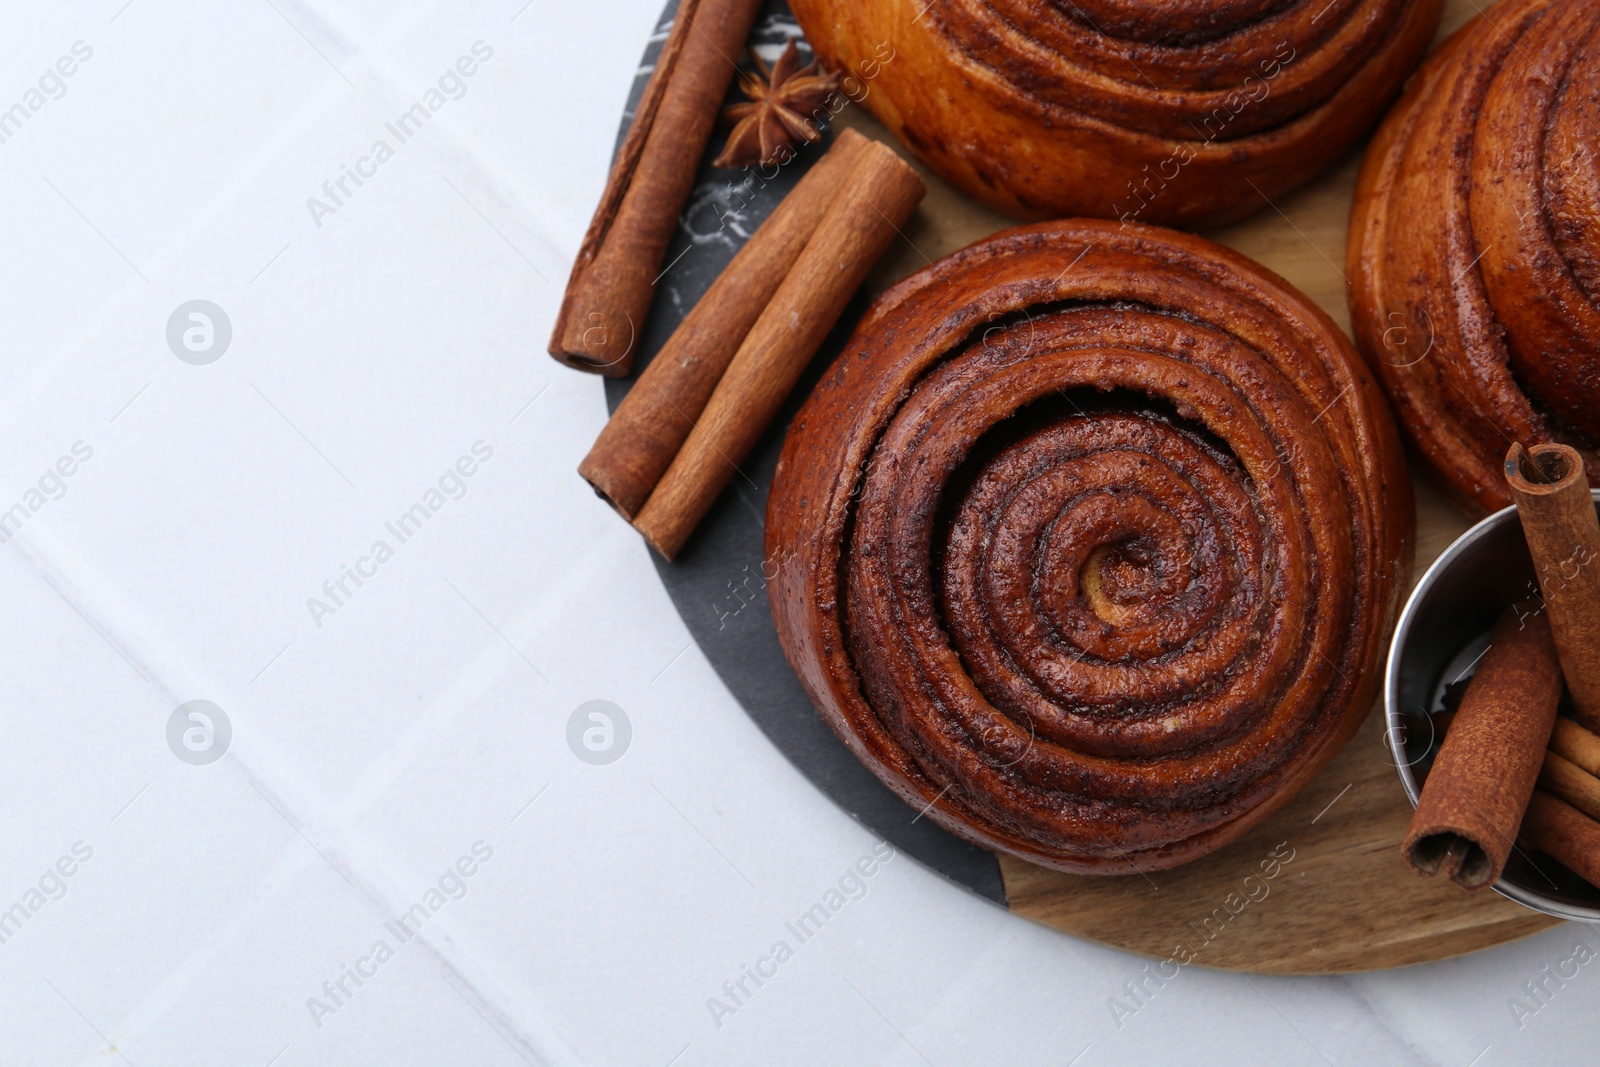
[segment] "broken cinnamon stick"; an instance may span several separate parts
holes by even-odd
[[[1515,443],[1505,459],[1505,476],[1514,496],[1548,613],[1567,686],[1573,697],[1575,717],[1592,729],[1600,729],[1600,523],[1579,453],[1564,444],[1541,444],[1527,450]]]
[[[874,141],[863,147],[847,178],[845,190],[831,206],[809,242],[740,347],[683,446],[633,522],[647,541],[667,559],[673,558],[765,430],[852,296],[920,202],[926,188],[913,169],[887,147]]]
[[[553,357],[569,366],[613,377],[627,376],[669,241],[732,78],[759,7],[759,0],[683,0],[573,266],[549,348]]]
[[[612,416],[579,468],[579,473],[629,521],[636,516],[682,446],[732,359],[809,241],[828,208],[837,197],[866,138],[847,128],[750,238],[659,351]]]
[[[1534,791],[1521,827],[1521,834],[1526,841],[1547,854],[1593,885],[1600,886],[1600,824],[1561,799],[1540,789]]]
[[[1441,871],[1466,889],[1482,889],[1498,879],[1509,855],[1542,764],[1562,691],[1559,662],[1546,615],[1523,612],[1516,605],[1501,614],[1491,634],[1491,641],[1463,698],[1427,778],[1401,849],[1411,867],[1427,877]]]

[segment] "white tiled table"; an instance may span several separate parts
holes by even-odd
[[[1108,1005],[1144,962],[1010,917],[900,857],[876,869],[860,895],[738,1002],[725,993],[875,842],[798,775],[747,720],[692,645],[638,541],[572,473],[605,416],[600,380],[560,369],[542,353],[562,283],[601,186],[621,109],[660,0],[379,3],[375,0],[78,0],[7,5],[0,42],[0,108],[20,103],[1,145],[0,509],[14,508],[1,554],[0,909],[0,1003],[0,1064],[412,1064],[993,1063],[1555,1064],[1592,1060],[1600,965],[1583,966],[1518,1026],[1507,1002],[1597,932],[1576,926],[1454,963],[1350,979],[1280,980],[1188,970],[1117,1027]],[[567,716],[591,698],[625,708],[634,736],[621,761],[591,767],[567,747]],[[234,736],[220,761],[191,766],[169,750],[165,726],[178,704],[198,698],[223,708]],[[167,319],[193,298],[221,306],[233,333],[221,358],[196,366],[168,348]],[[404,143],[386,128],[444,76],[442,103]],[[404,542],[386,527],[418,502],[439,504]]]

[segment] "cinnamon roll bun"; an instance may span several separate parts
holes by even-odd
[[[905,0],[791,0],[791,7],[817,54],[848,73],[843,90],[866,106],[930,167],[969,195],[1020,218],[1095,216],[1197,228],[1248,215],[1333,162],[1373,126],[1423,55],[1439,23],[1443,0]]]
[[[1454,496],[1474,510],[1493,510],[1512,504],[1501,465],[1511,443],[1567,442],[1582,451],[1590,483],[1600,486],[1600,273],[1600,158],[1595,147],[1600,121],[1600,6],[1579,0],[1506,0],[1463,28],[1431,59],[1375,137],[1358,180],[1348,251],[1352,321],[1359,346],[1383,380],[1403,428]]]
[[[1410,483],[1383,399],[1340,330],[1295,289],[1244,257],[1199,238],[1139,225],[1074,220],[1013,229],[965,249],[899,284],[876,303],[791,425],[769,497],[766,532],[771,602],[783,648],[822,716],[871,770],[915,808],[970,841],[1069,872],[1122,873],[1174,866],[1221,846],[1286,802],[1353,734],[1375,697],[1378,665],[1411,556]]]

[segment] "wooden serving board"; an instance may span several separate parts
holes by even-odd
[[[1448,958],[1535,933],[1559,922],[1491,892],[1468,893],[1441,879],[1423,880],[1406,867],[1398,851],[1411,811],[1385,742],[1381,700],[1355,739],[1295,800],[1243,839],[1197,862],[1141,877],[1074,876],[1006,856],[998,857],[1009,910],[1062,931],[1158,958],[1210,967],[1272,973],[1330,973],[1378,969]],[[1344,264],[1351,198],[1363,149],[1358,149],[1318,180],[1269,204],[1243,222],[1205,234],[1272,268],[1312,298],[1350,333]],[[880,289],[936,259],[1016,222],[974,205],[919,165],[930,192],[902,243],[868,282]],[[1416,468],[1418,535],[1415,579],[1471,522]],[[893,145],[893,137],[861,109],[851,108],[841,116],[845,124]],[[1451,0],[1439,40],[1477,14],[1472,0]]]
[[[1398,851],[1411,810],[1384,742],[1382,706],[1374,709],[1358,736],[1294,801],[1245,838],[1195,863],[1145,876],[1072,876],[991,854],[956,839],[914,813],[870,776],[820,722],[784,662],[765,601],[760,519],[783,428],[831,353],[828,346],[784,413],[743,466],[749,475],[731,486],[674,563],[658,562],[658,571],[700,647],[757,724],[816,785],[878,834],[952,879],[1018,914],[1059,930],[1164,960],[1209,967],[1279,973],[1327,973],[1380,969],[1452,957],[1530,934],[1558,923],[1492,892],[1469,894],[1444,881],[1420,879],[1405,866]],[[1287,278],[1350,331],[1343,269],[1349,209],[1361,148],[1320,178],[1237,224],[1206,235],[1241,251]],[[928,197],[865,286],[869,297],[943,256],[1016,222],[971,203],[912,160],[928,184]],[[681,236],[669,255],[676,264],[641,339],[640,359],[647,360],[742,241],[698,241],[691,248]],[[1418,518],[1417,575],[1470,523],[1416,470]],[[796,31],[781,0],[766,0],[754,39],[772,48]],[[900,149],[893,139],[863,108],[846,107],[836,121]],[[1474,0],[1449,0],[1440,40],[1477,13]],[[796,177],[788,172],[755,197],[769,211]],[[858,300],[829,344],[837,347],[865,303]],[[726,180],[704,169],[696,192],[720,189]],[[606,388],[613,408],[631,383],[613,380]],[[684,229],[696,231],[695,218],[690,207]]]

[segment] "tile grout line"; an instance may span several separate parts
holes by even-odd
[[[172,706],[180,701],[172,683],[193,673],[144,648],[165,643],[140,625],[132,604],[109,610],[86,594],[81,584],[65,576],[71,568],[61,562],[69,554],[31,529],[12,540],[32,571],[57,589],[63,599]],[[502,1021],[528,1053],[549,1063],[579,1063],[581,1057],[542,1019],[543,1012],[487,975],[474,955],[456,947],[449,935],[430,925],[416,937],[465,993]],[[321,92],[309,92],[301,105],[260,141],[243,163],[145,265],[154,277],[183,255],[208,222],[238,203],[249,184],[287,154],[348,90],[348,85],[331,84]],[[458,167],[471,187],[485,190],[499,212],[539,241],[542,253],[567,267],[576,255],[546,229],[549,219],[533,217],[518,205],[538,201],[482,143],[464,135],[446,114],[425,131],[447,164]],[[346,837],[308,819],[235,750],[229,757],[243,777],[262,795],[277,798],[274,806],[322,851],[372,908],[386,919],[400,913],[395,896],[357,868],[384,867],[366,848],[339,845]],[[305,18],[294,28],[340,55],[340,72],[357,78],[389,106],[411,101],[415,87],[408,90],[379,52],[359,44],[354,34],[343,34],[318,8],[293,0],[277,0],[282,13]],[[118,307],[126,303],[131,286],[123,286],[86,317],[83,329],[42,363],[12,400],[19,405],[61,376],[63,366]],[[524,1034],[530,1013],[536,1016],[537,1039]],[[16,423],[0,410],[0,429]],[[500,1007],[503,1001],[517,1009],[511,1013]]]
[[[160,281],[170,265],[202,235],[211,232],[207,225],[236,205],[247,186],[289,151],[351,89],[337,80],[320,92],[308,92],[302,105],[263,137],[241,163],[157,251],[144,257],[143,272],[154,281]],[[538,241],[538,253],[558,265],[562,283],[578,251],[554,235],[549,227],[555,217],[552,212],[531,212],[520,206],[540,200],[535,192],[510,176],[510,170],[485,146],[461,135],[448,113],[441,113],[420,133],[440,154],[445,165],[461,171],[470,189],[481,189],[491,200],[496,212]],[[28,411],[49,385],[65,374],[62,363],[85,348],[115,313],[151,284],[132,277],[77,320],[81,325],[0,399],[0,433],[16,425],[16,412]],[[382,54],[357,42],[354,34],[339,31],[319,9],[296,0],[277,0],[292,18],[298,12],[314,25],[300,27],[324,45],[336,47],[345,58],[364,57],[357,84],[392,108],[412,101],[419,87],[408,86]]]
[[[180,703],[179,693],[206,689],[199,676],[159,650],[164,642],[138,621],[134,608],[114,596],[111,604],[87,594],[80,583],[66,577],[68,571],[84,571],[70,553],[48,536],[29,526],[11,540],[30,569],[80,616],[81,624],[98,633],[127,664],[172,707]],[[387,920],[401,914],[411,902],[387,876],[385,865],[372,847],[328,825],[338,819],[308,819],[299,805],[286,804],[284,791],[272,786],[259,768],[234,747],[226,757],[253,788],[347,881],[369,908]],[[506,1023],[512,1037],[541,1063],[581,1064],[581,1058],[544,1017],[543,1010],[508,991],[474,956],[454,947],[454,941],[430,924],[415,936],[448,975],[453,976],[473,999]],[[391,892],[380,886],[378,876],[390,884]]]

